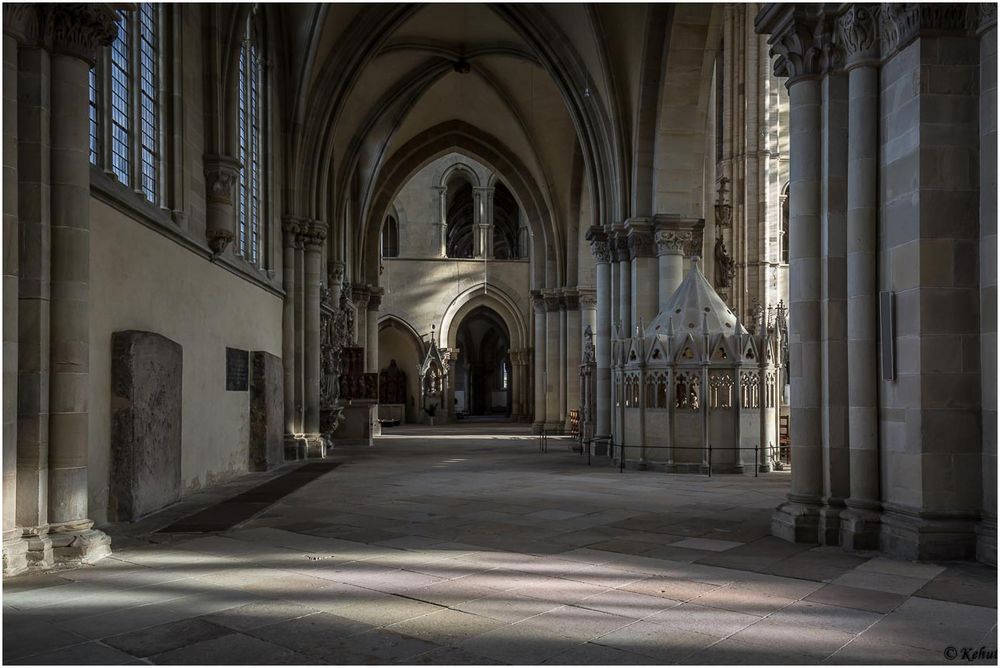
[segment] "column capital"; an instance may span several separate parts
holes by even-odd
[[[631,258],[646,257],[654,257],[655,253],[654,235],[652,222],[647,218],[635,218],[627,220],[627,241]]]
[[[592,255],[593,255],[597,264],[606,264],[612,261],[607,234],[603,227],[595,225],[590,227],[586,234],[586,239],[590,242]]]
[[[206,191],[208,202],[226,205],[233,205],[233,191],[238,179],[242,164],[238,159],[230,156],[211,154],[205,154],[203,158],[204,173],[206,178]]]
[[[980,13],[975,5],[969,5],[965,3],[936,3],[932,4],[910,3],[882,3],[879,10],[879,27],[882,57],[886,60],[924,33],[943,34],[941,33],[962,34],[977,29],[980,19]]]
[[[559,289],[545,289],[541,291],[544,302],[545,308],[547,312],[556,312],[560,311],[561,293]]]
[[[305,221],[299,217],[291,216],[284,216],[282,219],[282,227],[284,247],[289,248],[299,247],[298,236]]]
[[[997,23],[997,5],[994,3],[983,3],[981,4],[973,5],[971,11],[975,13],[976,17],[975,26],[976,33],[981,36],[986,32],[995,27]]]
[[[863,4],[850,4],[837,20],[837,30],[836,37],[843,50],[845,61],[845,69],[849,70],[859,66],[878,66],[880,62],[880,9],[879,5]]]
[[[579,309],[579,290],[575,287],[566,287],[561,290],[561,309],[568,311],[575,311]]]
[[[596,290],[592,288],[578,288],[579,296],[579,304],[581,309],[588,310],[596,309],[597,301]]]
[[[810,5],[798,4],[772,3],[764,6],[755,19],[754,27],[757,34],[769,34],[770,56],[774,58],[774,76],[789,78],[785,86],[791,86],[799,81],[818,78],[840,67],[843,52],[835,42],[835,19],[830,8],[823,4]]]
[[[357,310],[366,309],[370,295],[367,285],[357,285],[351,287],[351,295],[352,301],[356,303]]]
[[[615,260],[619,262],[629,262],[631,258],[629,243],[628,232],[623,226],[612,231],[611,236],[611,240],[613,244],[613,255]]]
[[[377,286],[368,286],[367,310],[370,312],[380,310],[381,301],[384,294],[384,289]]]
[[[4,6],[4,31],[25,44],[33,44],[49,50],[78,58],[93,66],[97,59],[100,48],[112,44],[117,34],[118,14],[110,3],[43,3],[45,4]]]
[[[544,316],[545,310],[545,302],[541,290],[532,290],[531,295],[532,305],[536,315],[540,315]]]
[[[655,239],[657,255],[661,256],[665,255],[702,256],[702,250],[705,220],[701,218],[688,218],[673,214],[657,214],[654,218]]]
[[[327,233],[326,225],[322,221],[314,220],[305,220],[301,226],[298,235],[300,239],[300,243],[308,250],[312,250],[317,251],[321,249]]]
[[[337,261],[328,261],[327,266],[327,281],[328,287],[342,283],[345,275],[346,266],[345,263]]]
[[[39,27],[38,5],[27,3],[5,3],[3,10],[3,32],[12,36],[21,44],[30,44],[38,41]]]

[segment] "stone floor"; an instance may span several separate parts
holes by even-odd
[[[151,531],[269,478],[259,473],[199,495],[137,525],[111,527],[116,554],[94,566],[7,579],[3,588],[3,660],[15,664],[322,664],[493,664],[557,664],[970,663],[961,653],[984,649],[993,655],[973,662],[996,664],[996,570],[972,564],[917,564],[786,543],[768,536],[769,514],[787,489],[788,474],[700,477],[628,471],[588,463],[554,438],[546,454],[539,453],[536,440],[517,427],[476,424],[429,430],[413,427],[392,429],[371,448],[342,448],[333,454],[343,465],[278,501],[257,518],[223,534],[156,534]]]

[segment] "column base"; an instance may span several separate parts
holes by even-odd
[[[759,463],[758,472],[763,473],[769,473],[773,471],[772,466],[770,462]]]
[[[536,421],[532,425],[532,430],[531,430],[533,434],[541,434],[546,427],[545,423]]]
[[[4,534],[2,545],[2,573],[4,577],[16,575],[27,570],[30,565],[27,558],[28,544],[21,535],[19,529],[14,529]]]
[[[914,561],[971,560],[977,555],[977,538],[976,525],[979,517],[959,514],[947,515],[936,513],[926,513],[898,506],[890,507],[886,506],[881,517],[879,544],[881,551],[892,557]]]
[[[327,451],[327,443],[321,434],[310,434],[304,436],[305,446],[305,459],[321,459],[326,457]]]
[[[66,565],[95,563],[111,554],[111,538],[103,532],[92,528],[93,522],[88,519],[59,525],[50,525],[48,537],[51,539],[53,555],[57,564]]]
[[[609,435],[605,435],[603,436],[595,436],[591,442],[592,456],[610,456],[610,443],[611,439]]]
[[[819,504],[809,504],[792,501],[788,501],[779,506],[772,515],[771,524],[771,534],[792,543],[810,543],[814,544],[818,542],[819,516]]]
[[[977,561],[996,567],[997,565],[997,523],[996,518],[988,518],[982,520],[976,528],[977,539],[976,548],[976,557]]]
[[[843,547],[848,550],[878,550],[880,533],[880,514],[877,510],[855,507],[849,507],[841,515],[841,521],[840,540]]]
[[[55,558],[53,553],[52,542],[48,534],[48,524],[36,527],[22,527],[22,537],[27,546],[26,559],[31,570],[45,570],[51,568],[55,565]]]
[[[828,499],[825,506],[819,510],[818,537],[820,544],[830,546],[841,545],[841,534],[842,516],[845,510],[845,505],[842,499]]]
[[[298,461],[306,458],[307,448],[307,444],[306,439],[298,435],[286,434],[284,438],[284,457],[286,462],[291,461]]]
[[[562,422],[547,422],[545,426],[546,433],[552,435],[560,435],[564,433],[564,430]]]

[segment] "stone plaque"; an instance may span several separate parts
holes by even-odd
[[[263,351],[251,352],[250,412],[249,471],[268,471],[284,463],[283,423],[284,415],[283,384],[284,374],[281,358]]]
[[[249,353],[245,350],[235,349],[226,347],[226,391],[247,391],[249,383]]]
[[[111,461],[108,516],[113,521],[134,521],[178,500],[181,488],[182,347],[177,343],[155,333],[139,331],[121,331],[112,334]]]

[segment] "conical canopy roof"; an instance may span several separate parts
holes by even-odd
[[[736,316],[706,279],[701,271],[698,261],[694,260],[693,266],[667,303],[664,308],[646,329],[645,336],[664,335],[670,333],[670,323],[672,318],[673,334],[678,335],[691,334],[703,334],[706,321],[709,335],[721,334],[734,335],[738,331],[745,334],[747,330],[737,322]]]

